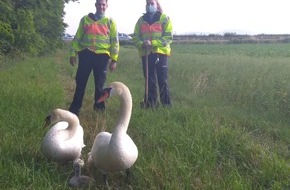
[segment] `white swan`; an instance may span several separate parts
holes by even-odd
[[[81,151],[84,146],[83,135],[84,134],[83,129],[80,125],[78,117],[74,114],[66,110],[59,109],[55,109],[46,119],[45,127],[53,125],[50,129],[46,134],[43,140],[42,145],[42,151],[47,158],[54,161],[58,162],[62,162],[75,161],[81,156]]]
[[[101,132],[96,136],[90,153],[89,154],[88,163],[90,167],[94,166],[96,168],[104,175],[106,184],[108,185],[106,179],[106,173],[127,170],[127,178],[128,180],[129,168],[136,162],[138,155],[138,149],[133,141],[126,132],[127,132],[128,127],[131,115],[132,107],[132,99],[131,94],[127,86],[120,82],[114,82],[109,85],[109,88],[104,89],[103,97],[99,98],[99,102],[103,101],[110,96],[116,95],[120,97],[121,104],[119,112],[119,117],[116,125],[112,132],[112,133],[105,132]]]

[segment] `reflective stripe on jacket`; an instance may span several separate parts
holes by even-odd
[[[97,21],[92,18],[88,15],[85,15],[81,20],[76,34],[73,40],[71,45],[70,56],[76,56],[77,52],[78,52],[86,48],[98,54],[102,54],[104,53],[109,55],[113,60],[117,61],[119,52],[119,45],[117,29],[116,24],[113,20],[107,17],[104,17]]]
[[[146,22],[143,17],[140,17],[135,27],[133,41],[136,46],[138,49],[140,57],[144,56],[145,54],[145,50],[142,46],[144,40],[151,40],[152,45],[152,49],[148,50],[147,53],[148,55],[150,52],[163,54],[169,56],[171,51],[170,45],[172,41],[173,38],[172,33],[172,25],[170,20],[169,17],[164,14],[161,14],[159,21],[156,22],[152,24],[151,25]]]

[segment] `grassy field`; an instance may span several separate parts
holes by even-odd
[[[107,84],[114,81],[121,81],[130,88],[133,99],[133,110],[128,132],[138,147],[139,157],[132,168],[133,176],[131,185],[125,184],[125,174],[121,172],[108,175],[110,189],[209,189],[233,190],[258,189],[285,190],[290,188],[290,44],[247,44],[231,45],[219,44],[207,45],[173,44],[172,55],[169,60],[169,80],[173,105],[171,109],[143,110],[138,106],[144,94],[144,80],[142,76],[141,65],[136,49],[130,46],[122,46],[117,71],[108,73]],[[68,108],[72,99],[75,86],[74,79],[76,68],[69,65],[67,49],[63,49],[53,55],[42,58],[28,58],[22,61],[1,58],[0,67],[0,189],[50,189],[59,190],[70,189],[67,183],[72,174],[72,164],[56,164],[45,159],[40,150],[41,141],[47,130],[42,128],[46,116],[55,108]],[[93,81],[91,75],[80,116],[80,120],[85,132],[85,146],[82,157],[86,160],[96,134],[104,130],[111,131],[115,125],[119,102],[115,99],[108,99],[106,114],[99,114],[93,111]],[[96,184],[89,189],[105,189],[101,174],[95,173]],[[82,174],[89,175],[87,165]]]

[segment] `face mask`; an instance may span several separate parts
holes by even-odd
[[[153,13],[157,12],[157,6],[155,5],[150,5],[146,6],[146,11],[149,13]]]

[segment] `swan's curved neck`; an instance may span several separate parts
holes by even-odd
[[[74,135],[76,131],[78,126],[80,125],[79,122],[78,117],[75,115],[67,111],[63,113],[61,117],[62,117],[62,120],[68,122],[68,128],[66,130],[70,132],[71,136],[73,136]]]
[[[123,93],[120,96],[121,101],[121,105],[119,111],[119,115],[116,126],[113,131],[113,135],[114,134],[126,133],[128,128],[129,123],[131,115],[132,107],[132,98],[129,90],[128,89],[124,89]]]

